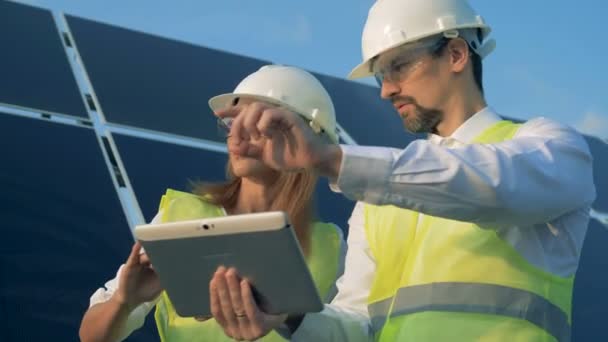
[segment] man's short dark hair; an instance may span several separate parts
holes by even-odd
[[[467,44],[469,51],[470,58],[472,65],[474,80],[478,88],[482,94],[484,93],[483,84],[483,75],[482,60],[480,56]],[[433,57],[438,57],[442,55],[445,47],[451,39],[451,38],[442,37],[431,53]]]
[[[483,84],[483,73],[482,62],[481,58],[477,53],[473,52],[471,55],[471,59],[473,68],[473,74],[475,82],[477,85],[482,95],[484,93]],[[470,48],[469,46],[469,50],[471,50]]]

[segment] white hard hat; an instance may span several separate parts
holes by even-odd
[[[295,67],[278,65],[267,65],[243,79],[237,86],[233,93],[219,95],[209,99],[209,105],[213,111],[224,108],[233,103],[236,98],[249,98],[282,106],[302,116],[309,121],[311,128],[317,133],[323,132],[334,142],[338,142],[335,112],[332,100],[322,84],[311,74],[301,69]]]
[[[363,62],[353,69],[347,78],[351,79],[372,76],[372,60],[380,54],[398,46],[443,33],[447,38],[454,38],[460,36],[466,40],[474,51],[483,58],[489,54],[495,47],[495,40],[484,42],[492,29],[484,21],[471,7],[466,0],[377,0],[370,10],[362,35],[362,46]],[[476,37],[478,28],[481,32],[481,37]]]

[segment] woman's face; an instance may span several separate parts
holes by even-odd
[[[235,177],[258,178],[267,178],[271,179],[278,177],[278,172],[270,168],[263,163],[256,159],[240,156],[233,153],[229,152],[229,157],[233,173]],[[266,142],[266,138],[260,137],[257,139],[252,139],[249,143],[255,146],[263,146]],[[240,98],[237,103],[245,105],[255,101],[247,98]],[[228,145],[230,142],[230,138],[228,135],[227,141]],[[236,103],[232,104],[236,106]]]
[[[240,156],[234,154],[229,152],[229,157],[232,168],[233,173],[235,177],[256,178],[262,178],[275,177],[278,172],[270,168],[258,160],[256,159]]]

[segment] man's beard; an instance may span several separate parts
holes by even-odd
[[[408,97],[403,97],[397,96],[392,99],[393,103],[399,100],[405,101],[412,104],[415,108],[414,113],[407,115],[404,119],[404,125],[407,130],[412,133],[437,133],[436,127],[443,119],[444,115],[442,111],[438,109],[432,109],[423,107],[418,104],[415,99]]]
[[[429,109],[425,108],[415,105],[415,115],[406,117],[404,125],[406,129],[412,133],[437,133],[436,126],[442,121],[443,117],[443,111],[436,109]]]

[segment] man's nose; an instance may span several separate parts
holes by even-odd
[[[395,95],[399,94],[400,90],[400,88],[397,82],[393,82],[384,78],[381,85],[381,97],[384,99],[389,99]]]

